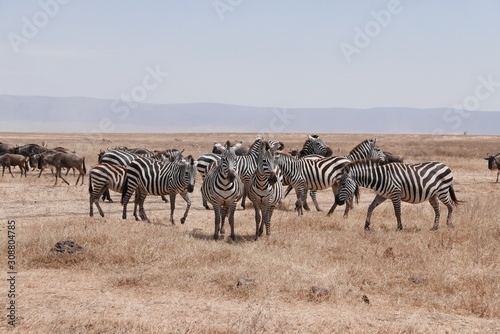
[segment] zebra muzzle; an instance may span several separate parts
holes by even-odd
[[[277,181],[277,177],[275,173],[273,173],[269,176],[268,181],[270,185],[274,185]]]
[[[194,190],[194,186],[193,184],[189,184],[187,187],[187,191],[190,193],[192,193]]]
[[[342,200],[338,194],[336,197],[335,195],[335,203],[340,206],[344,205],[345,201],[343,198]]]

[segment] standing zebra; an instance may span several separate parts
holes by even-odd
[[[197,162],[189,156],[184,160],[173,162],[163,162],[146,158],[140,158],[131,162],[127,170],[124,182],[122,196],[123,214],[122,218],[126,220],[126,211],[127,205],[134,191],[136,191],[136,201],[139,206],[139,212],[141,219],[150,222],[146,214],[143,206],[145,199],[148,194],[161,196],[164,195],[170,195],[170,223],[175,224],[173,216],[175,205],[176,194],[180,194],[187,204],[185,212],[181,220],[181,224],[184,224],[191,204],[188,194],[194,190],[196,167]]]
[[[332,156],[332,151],[317,134],[312,134],[314,135],[309,135],[300,151],[296,149],[290,151],[290,155],[295,156],[300,159],[305,158],[303,159],[317,160],[323,157],[328,157]],[[310,191],[310,196],[314,204],[317,211],[321,211],[317,202],[316,195],[316,191]],[[289,185],[285,193],[284,197],[286,197],[293,187],[289,183],[287,178],[285,176],[284,181],[284,185]],[[303,205],[305,210],[310,210],[306,200],[304,200]]]
[[[262,235],[264,224],[266,227],[266,234],[268,237],[271,233],[270,228],[270,223],[274,209],[281,200],[283,191],[281,177],[281,172],[276,164],[275,149],[266,141],[260,142],[260,149],[259,156],[257,160],[257,168],[251,177],[248,189],[248,196],[253,203],[255,211],[256,232],[255,241]]]
[[[337,186],[337,182],[343,167],[351,161],[343,157],[338,157],[332,156],[317,160],[301,159],[297,159],[286,154],[277,154],[278,160],[278,164],[283,174],[283,177],[295,190],[297,198],[295,205],[295,209],[299,215],[303,215],[303,209],[307,194],[307,190],[313,190],[315,191],[330,188],[335,192]]]
[[[360,160],[349,164],[344,168],[336,198],[336,204],[343,205],[346,199],[358,195],[358,186],[369,188],[375,191],[377,195],[368,208],[365,226],[366,231],[370,229],[372,210],[387,199],[391,199],[393,204],[397,221],[397,229],[402,230],[401,215],[401,201],[415,204],[429,201],[435,212],[434,226],[430,230],[438,230],[440,211],[438,199],[445,204],[448,209],[447,226],[453,227],[451,220],[453,208],[458,202],[452,184],[453,178],[451,169],[440,162],[424,162],[415,164],[393,163],[383,165],[374,160]]]
[[[385,156],[381,150],[377,147],[376,143],[376,139],[368,139],[355,146],[345,158],[349,161],[354,161],[369,158],[373,158],[383,162],[385,161]],[[316,192],[308,186],[307,189],[311,190],[310,195],[317,210],[317,211],[321,211],[317,202],[316,196]],[[352,203],[349,199],[344,212],[344,217],[348,216],[349,209],[352,208]],[[334,201],[330,209],[327,214],[328,217],[333,213],[337,205]],[[309,155],[302,158],[303,159],[314,160],[318,160],[317,156],[313,155]],[[331,186],[334,194],[336,193],[338,186],[337,182]],[[310,182],[311,186],[317,188],[316,190],[326,189],[313,184],[313,182]],[[307,204],[304,199],[304,209],[309,210],[309,208]],[[340,178],[340,174],[337,169],[335,172],[335,176]],[[285,198],[291,189],[290,185],[285,194]]]
[[[251,176],[257,167],[257,159],[259,152],[259,147],[262,140],[261,136],[256,138],[256,139],[249,148],[247,154],[236,155],[236,169],[243,183],[244,189],[241,202],[241,207],[245,210],[245,199],[248,191],[247,191]],[[204,179],[208,166],[212,163],[220,163],[220,154],[214,153],[207,153],[198,158],[199,163],[197,167],[198,171],[202,177]],[[280,150],[284,148],[284,144],[273,140],[269,140],[270,145],[275,145],[276,149]],[[213,152],[220,152],[220,147],[224,147],[222,145],[216,142],[214,146]],[[203,205],[206,209],[210,209],[205,199],[203,199]]]
[[[387,158],[384,152],[381,151],[376,144],[376,138],[365,140],[352,149],[346,157],[349,161],[354,161],[366,159],[374,159],[382,163],[387,162]],[[344,217],[347,218],[350,208],[353,208],[352,198],[348,198],[346,206],[344,213]],[[327,214],[328,217],[333,213],[337,205],[334,200],[334,202]],[[334,189],[334,195],[336,192]]]
[[[162,161],[180,161],[182,158],[182,154],[184,150],[170,149],[163,151],[152,152],[146,149],[136,149],[117,148],[107,151],[100,151],[98,158],[98,163],[105,163],[120,166],[128,166],[133,161],[138,158],[150,158]],[[109,202],[113,202],[110,196],[108,188],[103,192],[102,197],[103,202],[106,198]],[[168,202],[166,198],[162,195],[163,202]]]
[[[234,213],[236,209],[237,201],[241,198],[243,191],[243,185],[236,171],[236,158],[235,151],[242,143],[238,143],[232,147],[228,140],[225,146],[219,145],[222,152],[221,161],[217,164],[210,165],[201,188],[203,198],[212,204],[215,216],[215,222],[214,239],[218,241],[219,233],[224,234],[224,222],[226,214],[228,214],[229,222],[231,229],[231,239],[235,241],[234,226]]]

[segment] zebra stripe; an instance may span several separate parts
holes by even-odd
[[[194,191],[196,167],[197,162],[193,160],[190,155],[184,160],[173,162],[163,162],[147,158],[140,158],[131,162],[127,170],[124,183],[122,195],[123,213],[122,219],[126,219],[126,210],[127,204],[135,190],[139,207],[139,212],[141,219],[149,222],[143,206],[145,199],[148,194],[161,196],[166,195],[170,195],[170,223],[175,224],[173,216],[175,205],[176,194],[180,194],[187,204],[185,212],[181,220],[181,224],[184,224],[191,204],[188,193]]]
[[[234,213],[236,209],[237,201],[241,198],[243,190],[243,185],[236,170],[235,155],[235,151],[241,144],[240,142],[231,147],[231,143],[228,141],[225,146],[220,145],[219,149],[223,152],[221,156],[221,161],[217,164],[212,164],[208,170],[201,188],[202,195],[204,199],[212,204],[215,216],[215,229],[213,238],[218,241],[219,233],[224,234],[224,221],[227,212],[229,215],[229,222],[231,229],[231,239],[235,241],[234,226]]]
[[[451,219],[454,205],[458,203],[452,186],[453,176],[450,168],[440,162],[425,162],[414,164],[394,163],[382,165],[374,160],[362,160],[353,162],[346,166],[342,175],[339,188],[336,197],[336,203],[342,205],[346,198],[352,197],[358,186],[373,189],[377,195],[369,206],[365,226],[366,231],[370,229],[371,215],[376,206],[388,199],[392,201],[397,221],[397,229],[402,230],[401,215],[401,201],[415,204],[429,201],[435,212],[434,224],[431,230],[438,230],[440,211],[438,199],[446,205],[448,209],[447,225],[452,227]]]
[[[376,144],[376,138],[365,140],[352,149],[346,158],[352,162],[354,161],[372,158],[381,162],[387,162],[387,159],[384,153],[380,150]],[[347,218],[350,209],[353,208],[352,198],[349,198],[344,213],[344,217]],[[334,202],[327,214],[328,217],[333,213],[337,205],[334,200]],[[334,189],[334,194],[336,194],[338,186],[338,184]]]
[[[270,228],[270,223],[274,209],[281,200],[283,193],[281,176],[281,172],[276,162],[275,149],[267,142],[263,141],[260,145],[260,150],[257,162],[257,167],[250,179],[248,190],[248,196],[253,203],[255,211],[256,233],[255,239],[262,235],[264,224],[266,227],[266,234],[268,237],[271,233]]]
[[[299,215],[303,214],[303,209],[306,198],[307,190],[322,190],[327,188],[331,188],[335,192],[336,182],[341,173],[343,167],[351,161],[343,157],[337,157],[333,156],[317,160],[303,159],[297,159],[285,154],[278,154],[278,164],[282,171],[285,179],[291,185],[295,188],[297,199],[295,207]]]
[[[93,204],[95,203],[101,216],[104,217],[104,213],[99,204],[99,197],[104,194],[105,191],[110,190],[121,193],[123,188],[123,183],[125,176],[127,166],[121,166],[105,163],[94,166],[89,173],[89,178],[90,210],[89,215],[93,217]]]
[[[333,153],[332,151],[317,134],[312,134],[314,135],[309,135],[303,146],[303,147],[299,153],[298,157],[300,158],[309,155],[314,154],[318,154],[322,156],[327,157],[331,156]]]

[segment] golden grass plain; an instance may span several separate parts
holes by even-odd
[[[16,285],[16,327],[9,326],[6,316],[0,323],[0,332],[37,333],[386,333],[500,333],[500,267],[499,184],[494,183],[497,174],[488,170],[484,157],[499,150],[500,138],[495,136],[376,135],[379,147],[405,157],[405,162],[436,160],[446,164],[453,170],[456,195],[462,202],[454,212],[454,229],[445,226],[446,210],[442,204],[441,229],[432,232],[433,210],[428,203],[402,206],[403,231],[398,232],[391,202],[384,203],[373,212],[371,232],[363,229],[367,208],[374,195],[368,190],[362,190],[360,201],[344,220],[342,206],[330,217],[325,217],[334,197],[330,190],[317,193],[322,212],[312,210],[299,217],[292,210],[294,195],[284,199],[285,210],[275,211],[272,222],[272,235],[253,242],[255,228],[253,208],[238,209],[235,215],[236,241],[212,241],[214,213],[201,207],[200,178],[191,197],[193,203],[185,225],[178,223],[186,204],[177,196],[176,226],[168,222],[169,206],[156,197],[148,196],[145,206],[152,223],[135,222],[129,205],[128,220],[122,220],[118,193],[111,193],[114,203],[101,203],[106,217],[89,217],[88,176],[83,186],[75,186],[76,177],[68,176],[71,187],[61,183],[53,187],[54,177],[47,171],[39,179],[36,172],[29,172],[27,178],[19,178],[19,170],[14,171],[15,179],[7,174],[0,180],[1,258],[3,276],[0,294],[7,315],[7,221],[16,221],[17,280]],[[13,144],[39,143],[46,139],[50,147],[65,146],[86,157],[87,172],[96,163],[99,150],[119,146],[159,149],[180,148],[195,157],[210,151],[214,141],[241,140],[247,145],[254,141],[256,134],[241,133],[165,134],[63,134],[3,133],[0,141]],[[361,141],[376,136],[357,134],[319,134],[338,156],[346,154]],[[54,254],[49,251],[59,240],[73,240],[85,248],[79,254]],[[285,150],[301,147],[308,134],[276,134],[272,137],[285,143]],[[312,287],[319,287],[319,292],[312,292]]]

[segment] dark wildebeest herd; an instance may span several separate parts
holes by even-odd
[[[429,202],[435,211],[434,229],[438,228],[440,212],[439,200],[448,208],[447,225],[452,226],[451,218],[454,206],[459,202],[455,196],[452,172],[446,165],[436,162],[404,163],[402,157],[379,149],[374,138],[358,143],[346,156],[334,156],[331,150],[318,135],[310,135],[306,140],[302,149],[293,149],[285,154],[283,142],[258,137],[248,148],[240,142],[215,143],[212,152],[208,152],[195,159],[191,155],[183,156],[183,150],[174,149],[160,150],[119,147],[99,152],[98,164],[89,171],[90,216],[93,216],[93,206],[96,205],[100,215],[105,216],[98,199],[112,201],[108,190],[120,193],[123,210],[122,218],[126,219],[127,204],[134,194],[134,219],[149,221],[144,208],[144,202],[147,195],[162,196],[165,202],[170,202],[170,222],[174,224],[175,195],[180,195],[187,204],[181,223],[185,223],[191,203],[188,194],[194,191],[196,173],[200,173],[202,180],[201,193],[204,207],[215,212],[214,239],[225,233],[224,223],[227,216],[231,230],[231,239],[235,240],[234,223],[237,202],[244,210],[246,196],[252,203],[255,211],[256,239],[262,235],[265,227],[266,235],[270,235],[270,223],[275,209],[283,198],[293,189],[296,195],[295,210],[301,216],[304,209],[308,211],[307,196],[308,191],[317,211],[321,210],[315,197],[317,191],[331,188],[335,199],[327,215],[332,214],[336,206],[346,204],[345,217],[359,195],[359,187],[371,188],[377,194],[368,209],[365,225],[365,229],[370,229],[372,210],[388,198],[392,201],[397,219],[397,230],[402,229],[401,218],[401,202],[416,203]],[[3,177],[6,167],[14,178],[11,168],[19,168],[21,176],[38,169],[38,179],[47,167],[51,169],[56,186],[59,178],[68,185],[68,181],[62,176],[62,169],[66,170],[65,177],[72,170],[79,173],[75,185],[82,184],[87,173],[84,157],[73,151],[62,147],[49,148],[45,145],[30,144],[17,146],[0,143],[0,160]],[[500,154],[486,157],[489,170],[498,169],[497,182],[500,172]]]

